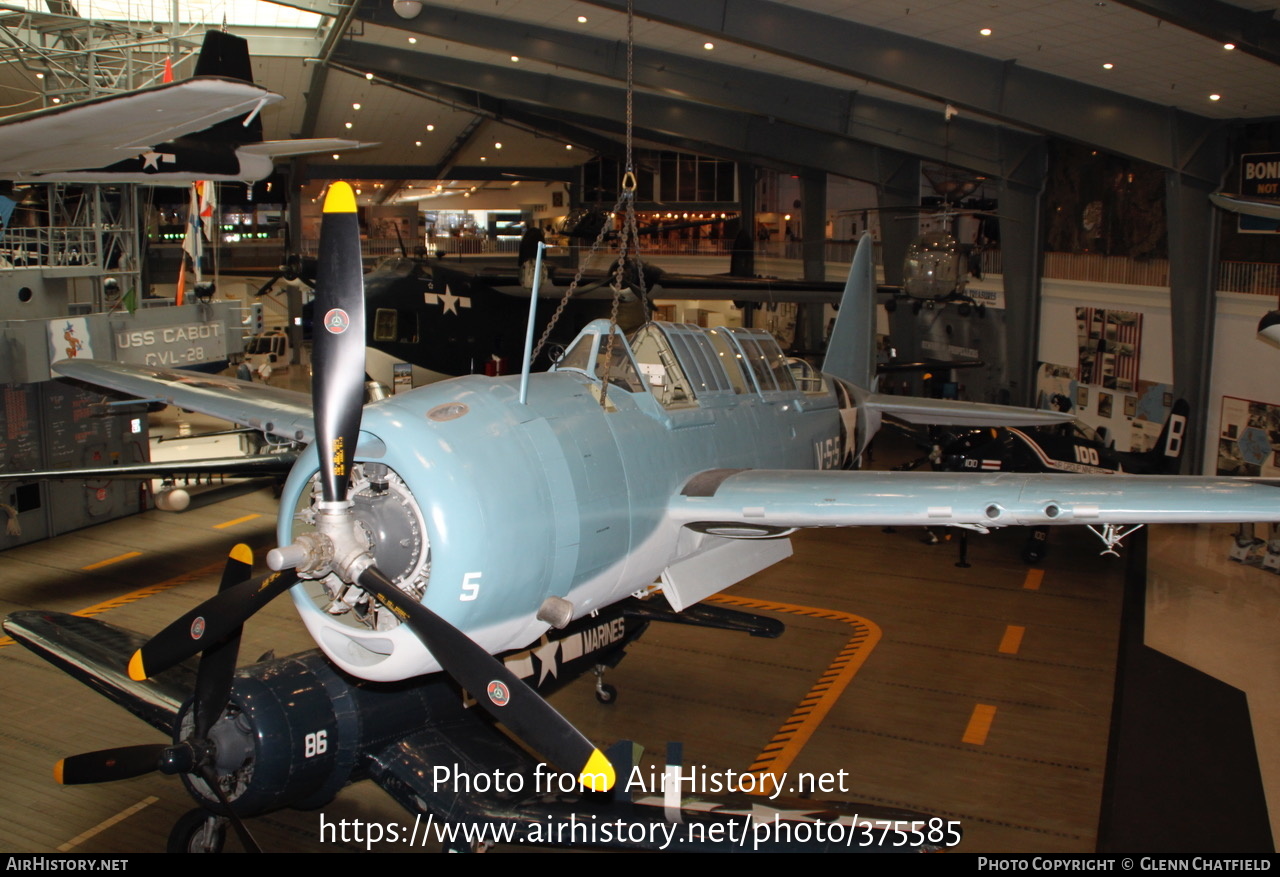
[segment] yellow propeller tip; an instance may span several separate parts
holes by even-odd
[[[63,784],[64,768],[64,760],[60,759],[55,763],[53,770],[53,774],[55,781],[59,784]]]
[[[357,209],[354,193],[351,186],[347,183],[342,181],[335,181],[330,186],[326,195],[323,208],[323,213],[355,213]]]
[[[616,781],[616,773],[612,765],[600,750],[595,749],[579,776],[579,784],[591,791],[604,792],[612,788]]]
[[[236,561],[252,566],[253,560],[253,553],[251,548],[245,544],[241,543],[234,546],[229,553],[229,558]]]
[[[128,674],[131,679],[135,681],[145,681],[148,677],[143,665],[142,651],[140,649],[134,653],[129,662],[128,669]]]

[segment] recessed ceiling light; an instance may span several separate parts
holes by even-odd
[[[346,122],[345,124],[345,128],[350,129],[354,126],[352,122]]]
[[[708,41],[703,44],[704,49],[709,51],[714,49],[714,43]]]
[[[481,162],[483,162],[487,161],[487,157],[485,156],[481,156],[480,159]]]
[[[44,74],[42,73],[37,73],[36,76],[37,79],[42,79],[44,78]]]
[[[983,28],[979,31],[982,36],[988,36],[992,35],[992,30],[989,28]]]
[[[361,109],[361,104],[358,102],[356,102],[352,104],[352,108],[357,111]]]
[[[587,23],[588,19],[585,15],[578,15],[577,18],[577,22],[582,24]]]
[[[519,56],[514,55],[510,55],[510,59],[513,63],[517,63],[520,59]]]
[[[1236,48],[1235,44],[1228,42],[1223,45],[1223,48],[1228,51],[1233,50]]]
[[[500,142],[495,142],[494,144],[494,148],[499,150],[503,148],[503,144]]]
[[[409,37],[408,40],[409,44],[414,45],[417,41],[416,37]]]
[[[572,150],[573,148],[572,144],[566,144],[565,147],[566,150]]]
[[[339,154],[334,153],[336,154],[331,155],[334,160],[338,160],[340,158]]]
[[[54,97],[53,99],[52,97],[52,103],[56,104],[60,104],[62,98],[58,97]]]
[[[429,123],[426,127],[426,131],[430,132],[434,131],[434,125]]]
[[[415,142],[415,146],[420,147],[421,147],[422,143],[422,141],[418,140],[416,141]]]
[[[366,73],[365,76],[366,80],[371,81],[373,80],[374,76],[371,72],[370,73]]]
[[[1108,70],[1113,69],[1114,65],[1110,62],[1107,62],[1102,65],[1104,69]]]
[[[1217,101],[1221,99],[1221,95],[1216,93],[1208,95],[1211,101]]]

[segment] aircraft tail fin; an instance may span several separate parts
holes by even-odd
[[[1181,461],[1185,431],[1190,411],[1189,403],[1184,399],[1177,399],[1155,445],[1147,454],[1151,474],[1180,475]]]
[[[863,235],[856,250],[821,370],[862,388],[871,388],[875,372],[876,287],[873,244],[870,235]]]
[[[194,76],[214,76],[254,83],[251,60],[247,40],[225,32],[210,30],[205,34],[194,72]],[[237,142],[254,142],[263,140],[263,131],[260,116],[254,111],[248,125],[244,124],[248,116],[228,120],[215,125],[206,132]]]

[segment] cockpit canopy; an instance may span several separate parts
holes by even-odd
[[[602,380],[607,374],[610,384],[634,393],[648,389],[663,407],[672,408],[694,405],[698,400],[754,393],[767,397],[781,394],[820,393],[826,390],[820,374],[803,361],[787,359],[771,334],[761,329],[719,327],[708,329],[689,324],[648,322],[627,339],[615,328],[613,349],[608,353],[609,322],[597,319],[584,328],[554,369],[558,371],[577,371]]]

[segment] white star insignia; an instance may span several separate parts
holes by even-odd
[[[538,683],[540,686],[548,675],[558,679],[557,655],[560,645],[559,641],[546,642],[531,651],[538,658],[541,668]]]

